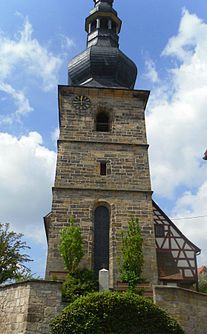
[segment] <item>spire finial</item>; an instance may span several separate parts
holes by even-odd
[[[113,6],[113,4],[114,0],[94,0],[95,6],[101,3],[106,3],[112,6]]]

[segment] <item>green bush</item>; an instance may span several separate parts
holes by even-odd
[[[93,272],[87,269],[82,269],[68,275],[64,283],[63,284],[63,291],[62,289],[63,297],[64,301],[71,302],[72,302],[79,297],[86,294],[91,292],[98,291],[98,282],[96,278],[95,277]]]
[[[170,318],[166,313],[155,305],[150,301],[134,294],[130,293],[118,293],[104,292],[102,293],[93,293],[77,299],[63,310],[61,314],[55,318],[51,324],[51,333],[54,334],[183,334],[184,332],[174,319]]]
[[[143,239],[141,235],[141,231],[138,219],[132,219],[128,222],[128,226],[127,230],[122,231],[122,238],[121,255],[119,263],[120,267],[120,277],[123,282],[127,282],[130,290],[133,292],[136,290],[137,283],[141,280],[141,276],[144,260],[142,247],[143,245]]]
[[[207,274],[206,272],[202,272],[204,273],[199,274],[198,281],[199,292],[203,293],[207,293]]]

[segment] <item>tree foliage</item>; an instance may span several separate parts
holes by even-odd
[[[206,272],[202,272],[204,273],[199,274],[198,278],[198,282],[199,292],[206,293],[207,293],[207,274]]]
[[[144,261],[142,246],[143,246],[143,239],[141,235],[141,231],[138,219],[132,219],[128,224],[128,229],[122,232],[122,237],[121,235],[122,241],[120,263],[120,277],[123,282],[128,282],[130,290],[135,290],[136,284],[140,281],[141,277],[142,269]]]
[[[99,287],[97,279],[95,278],[95,274],[91,271],[87,269],[80,269],[75,272],[67,275],[65,282],[64,281],[62,290],[63,294],[63,297],[64,301],[69,302],[69,303],[82,296],[92,292],[98,291],[98,287]]]
[[[69,226],[66,227],[62,229],[60,236],[60,242],[59,249],[60,253],[63,258],[65,265],[65,266],[69,273],[71,273],[75,272],[84,254],[83,247],[83,241],[82,239],[80,227],[74,225],[74,219],[71,215],[69,222]]]
[[[53,320],[51,324],[51,333],[54,334],[184,334],[183,330],[174,319],[169,316],[162,310],[150,301],[135,294],[129,293],[118,293],[104,292],[102,293],[91,293],[84,297],[80,297],[64,309],[62,313]]]
[[[31,260],[28,255],[24,253],[25,250],[30,248],[25,242],[21,240],[23,236],[22,234],[18,234],[10,230],[9,224],[0,224],[0,284],[4,283],[10,280],[18,280],[23,277],[27,277],[31,273],[29,268],[27,268],[26,263],[30,262]]]

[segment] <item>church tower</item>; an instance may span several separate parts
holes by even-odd
[[[144,240],[144,270],[143,275],[150,283],[157,283],[157,268],[150,178],[148,158],[148,148],[145,125],[145,110],[149,95],[148,91],[134,89],[137,73],[136,65],[119,49],[119,34],[122,23],[113,7],[113,0],[94,0],[94,6],[86,20],[85,28],[88,35],[86,50],[76,57],[69,63],[68,70],[69,83],[65,86],[59,86],[58,98],[59,104],[60,136],[58,142],[58,151],[55,183],[53,190],[52,210],[45,218],[45,224],[48,243],[48,253],[46,273],[47,278],[54,276],[61,278],[64,272],[63,262],[59,254],[58,247],[60,230],[67,225],[69,215],[74,215],[75,223],[81,227],[84,244],[85,254],[81,265],[97,272],[104,267],[110,270],[110,287],[114,286],[119,277],[119,272],[117,263],[120,241],[120,231],[128,225],[128,221],[132,218],[138,218],[140,223]]]

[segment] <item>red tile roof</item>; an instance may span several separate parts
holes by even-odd
[[[202,266],[197,269],[198,274],[207,273],[207,269],[206,266]]]

